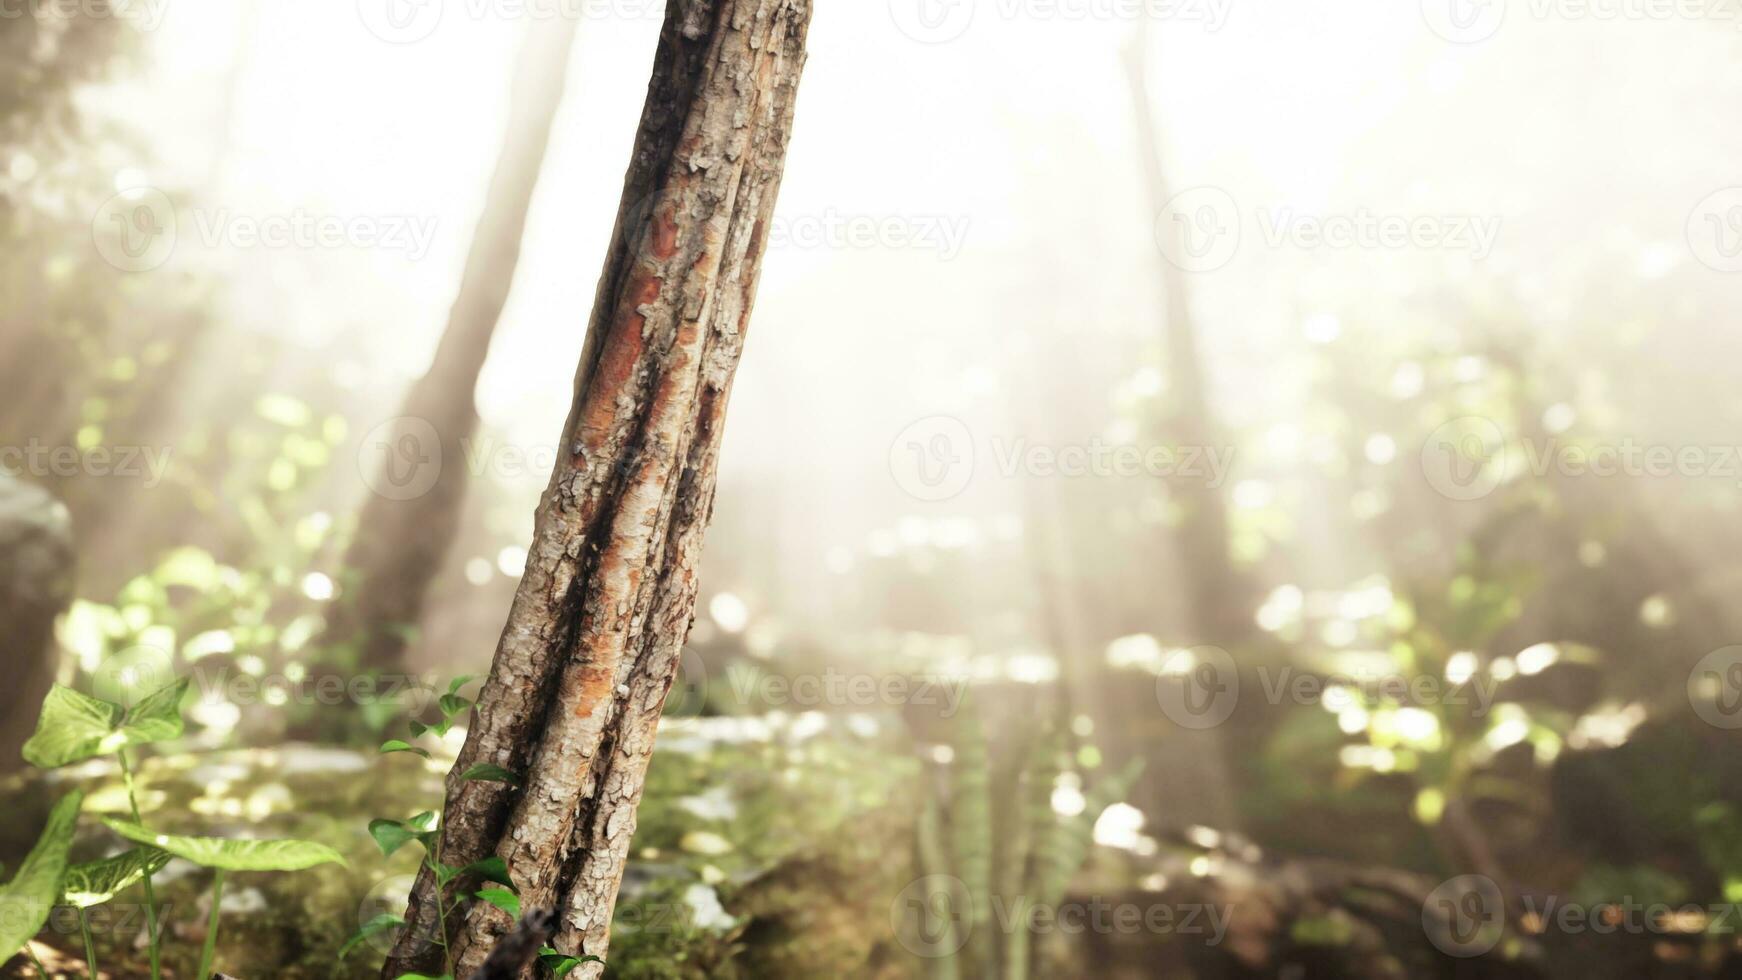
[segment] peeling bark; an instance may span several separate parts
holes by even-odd
[[[371,493],[359,514],[357,531],[345,558],[349,592],[333,610],[320,647],[353,649],[358,666],[378,671],[400,668],[407,628],[418,624],[426,593],[457,537],[468,479],[464,444],[479,426],[473,395],[495,330],[508,299],[530,205],[564,87],[577,21],[567,17],[532,27],[520,51],[504,141],[465,265],[461,285],[430,368],[409,390],[399,417],[427,422],[439,436],[442,470],[427,493],[404,500]]]
[[[603,955],[657,725],[693,617],[696,563],[712,507],[720,438],[784,163],[811,9],[809,0],[679,0],[669,5],[613,238],[597,295],[561,445],[568,448],[539,504],[529,559],[462,752],[449,778],[442,850],[444,864],[462,865],[494,853],[505,860],[526,907],[556,907],[563,917],[553,945],[569,954]],[[413,922],[385,967],[384,977],[436,967],[442,951],[416,937],[435,934],[434,880],[426,871],[416,884],[407,918]],[[512,924],[500,909],[478,902],[449,921],[456,976],[474,970]],[[476,763],[494,763],[524,775],[521,789],[457,777]],[[590,962],[574,976],[597,979],[603,966]]]

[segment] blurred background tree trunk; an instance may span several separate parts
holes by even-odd
[[[440,853],[445,864],[463,866],[492,854],[503,858],[525,908],[557,908],[563,920],[553,945],[566,953],[603,955],[662,706],[675,678],[695,607],[697,561],[712,509],[726,405],[742,348],[784,164],[811,10],[807,0],[691,0],[668,7],[644,110],[560,445],[568,449],[540,502],[526,568],[460,757],[450,774]],[[419,939],[435,931],[438,888],[426,867],[414,889],[401,942],[385,966],[385,978],[439,966],[441,949]],[[475,902],[447,940],[457,976],[476,968],[513,924],[503,910]],[[462,773],[483,762],[520,774],[519,785],[465,780]],[[589,962],[574,975],[597,979],[603,967]]]
[[[22,768],[21,747],[34,729],[42,699],[54,679],[58,653],[54,638],[54,622],[73,596],[74,556],[71,530],[66,508],[40,488],[0,473],[0,622],[7,624],[0,659],[7,668],[7,682],[0,690],[0,774]]]
[[[1253,634],[1252,584],[1235,568],[1230,551],[1228,517],[1221,487],[1203,476],[1186,475],[1169,482],[1169,497],[1180,512],[1174,534],[1178,581],[1184,591],[1188,614],[1185,629],[1191,644],[1216,646],[1234,652]],[[1166,745],[1142,778],[1138,795],[1157,797],[1169,824],[1200,823],[1227,828],[1235,823],[1235,803],[1228,778],[1226,740],[1219,726],[1196,731],[1172,725]],[[1208,383],[1191,310],[1189,288],[1183,269],[1165,257],[1158,263],[1163,288],[1165,373],[1170,411],[1161,428],[1170,445],[1218,451],[1231,444],[1218,425],[1208,397]],[[1151,45],[1147,20],[1140,19],[1137,34],[1126,56],[1143,173],[1149,191],[1151,216],[1159,215],[1173,197],[1148,84]]]
[[[528,213],[565,85],[577,19],[565,16],[531,27],[519,57],[504,141],[465,265],[460,289],[429,371],[412,386],[393,425],[379,477],[371,483],[346,557],[342,598],[333,607],[320,649],[366,669],[393,670],[400,666],[409,633],[416,628],[428,588],[456,538],[468,479],[465,445],[479,426],[473,394],[512,284]],[[433,482],[422,493],[421,465],[437,466]]]

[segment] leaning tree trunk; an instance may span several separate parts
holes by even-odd
[[[459,867],[494,853],[505,861],[526,908],[555,907],[563,917],[553,945],[570,954],[603,955],[660,714],[693,616],[696,563],[712,505],[725,408],[741,350],[784,161],[811,10],[810,0],[676,0],[668,6],[645,107],[561,442],[567,448],[538,507],[530,556],[459,760],[450,774],[441,850],[443,863]],[[386,977],[438,967],[442,950],[421,938],[435,934],[436,885],[426,870],[413,891],[405,932],[385,968]],[[504,912],[483,902],[448,921],[456,976],[475,969],[512,924]],[[463,780],[459,774],[482,762],[520,774],[520,786]],[[603,967],[592,962],[577,975],[596,979]]]
[[[429,370],[410,388],[388,445],[394,453],[401,444],[412,445],[420,460],[436,464],[434,483],[423,493],[421,482],[394,488],[389,475],[400,460],[383,460],[383,480],[375,482],[360,512],[356,532],[345,559],[346,595],[333,609],[320,648],[354,652],[359,667],[391,670],[401,663],[407,629],[417,624],[428,587],[443,563],[457,535],[468,478],[465,445],[479,425],[473,392],[511,287],[530,204],[563,91],[577,19],[562,16],[547,26],[541,21],[528,34],[519,57],[504,140],[447,325]],[[433,433],[440,448],[420,444]]]

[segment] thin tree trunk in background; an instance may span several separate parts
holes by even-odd
[[[1183,504],[1184,513],[1176,531],[1179,579],[1187,601],[1192,642],[1235,650],[1253,631],[1250,583],[1234,567],[1230,551],[1227,512],[1221,489],[1200,479],[1182,478],[1169,485],[1172,497]],[[1227,443],[1213,417],[1184,272],[1165,256],[1160,264],[1165,295],[1167,381],[1173,410],[1167,429],[1181,445],[1220,450]],[[1178,737],[1186,751],[1178,758],[1185,772],[1146,774],[1145,784],[1164,776],[1169,808],[1184,822],[1201,822],[1228,828],[1234,822],[1234,805],[1228,784],[1225,742],[1219,727],[1192,732],[1180,727]],[[1152,200],[1151,214],[1159,214],[1173,196],[1167,178],[1147,83],[1149,51],[1147,21],[1143,19],[1127,60],[1143,170]]]
[[[713,501],[725,409],[741,350],[784,162],[811,11],[809,0],[682,0],[667,9],[646,103],[561,442],[571,453],[558,466],[538,508],[529,559],[459,760],[450,775],[441,849],[443,863],[459,867],[494,853],[505,861],[526,908],[554,907],[563,918],[553,945],[570,954],[603,955],[658,722],[694,614],[696,565]],[[439,968],[441,949],[418,938],[434,934],[436,887],[426,869],[413,891],[404,932],[383,976]],[[474,969],[512,924],[499,908],[476,902],[450,929],[456,976]],[[460,774],[477,763],[497,764],[521,775],[521,787],[461,780]],[[591,962],[574,975],[597,979],[603,967]]]
[[[391,670],[401,665],[407,630],[418,623],[425,596],[456,538],[468,479],[464,446],[479,424],[473,396],[489,345],[509,295],[531,201],[564,89],[577,18],[560,17],[532,26],[519,56],[504,141],[465,265],[461,285],[430,369],[410,388],[389,447],[410,446],[418,459],[440,459],[439,474],[427,492],[401,500],[397,494],[370,493],[361,509],[355,534],[345,558],[347,593],[333,608],[320,648],[354,650],[359,667]],[[420,442],[433,430],[441,448],[439,457]],[[384,473],[409,460],[383,459]]]

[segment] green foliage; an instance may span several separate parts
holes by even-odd
[[[551,972],[552,977],[559,979],[565,977],[575,969],[588,962],[602,962],[599,957],[589,955],[580,957],[564,954],[548,946],[541,949],[539,957],[541,965]]]
[[[171,859],[169,852],[142,845],[115,856],[72,866],[68,869],[58,904],[84,909],[104,904],[145,877],[162,869]]]
[[[404,822],[379,817],[368,822],[369,833],[385,856],[391,856],[413,841],[424,847],[423,864],[437,880],[436,901],[441,934],[437,941],[443,948],[451,972],[451,957],[447,949],[447,921],[450,913],[458,910],[468,895],[454,886],[467,880],[498,885],[471,893],[471,897],[481,900],[518,919],[520,912],[519,893],[502,858],[493,855],[458,868],[441,862],[441,828],[437,826],[437,811],[425,811]],[[436,704],[442,718],[433,725],[413,719],[408,724],[412,740],[428,735],[445,736],[460,717],[470,711],[474,702],[459,695],[461,690],[475,678],[463,675],[452,680],[446,692]],[[395,916],[380,916],[365,925],[342,946],[338,954],[341,959],[367,937],[405,923]],[[462,781],[487,781],[518,785],[518,778],[506,769],[488,763],[471,766],[461,777]],[[382,755],[406,753],[429,759],[429,751],[403,739],[390,739],[379,748]],[[445,813],[447,802],[444,795],[440,810]]]
[[[130,747],[179,737],[184,729],[179,705],[189,686],[185,679],[158,690],[129,709],[55,684],[45,699],[36,730],[23,749],[23,758],[34,766],[49,770],[102,755],[109,755]]]
[[[1039,906],[1056,907],[1089,854],[1095,822],[1106,809],[1126,795],[1143,768],[1141,759],[1091,784],[1078,811],[1054,806],[1053,797],[1067,775],[1074,784],[1087,784],[1087,772],[1067,767],[1068,747],[1062,734],[1049,727],[1018,750],[1002,769],[992,759],[983,725],[976,714],[968,710],[956,725],[949,794],[933,790],[925,799],[916,829],[917,863],[928,879],[961,881],[963,895],[926,894],[928,926],[943,934],[926,966],[933,980],[973,977],[1028,978],[1032,964],[1029,911]],[[1009,911],[1009,930],[999,937],[993,912],[995,902]],[[964,909],[952,908],[956,900],[968,903]]]
[[[185,727],[180,708],[190,685],[186,678],[170,682],[127,708],[56,684],[45,697],[37,726],[23,752],[25,759],[40,768],[54,768],[112,753],[119,758],[133,815],[132,822],[101,818],[111,832],[142,846],[103,860],[67,868],[65,857],[77,811],[76,801],[64,814],[64,825],[51,820],[51,828],[64,833],[57,865],[43,864],[33,889],[49,884],[47,870],[52,868],[52,886],[43,901],[43,916],[53,902],[81,910],[102,905],[136,882],[144,887],[153,977],[160,975],[159,950],[161,935],[156,924],[152,876],[174,856],[214,870],[212,919],[202,957],[202,973],[209,964],[216,941],[218,900],[224,871],[295,871],[326,863],[346,864],[342,856],[325,845],[302,840],[239,840],[171,835],[143,827],[126,749],[181,737]],[[63,816],[62,808],[56,808],[56,821]],[[42,925],[38,920],[26,937]],[[95,960],[89,943],[86,954]],[[87,964],[94,974],[96,963]]]
[[[299,840],[242,840],[171,835],[158,832],[139,825],[104,817],[102,822],[117,834],[133,842],[154,847],[203,867],[232,871],[298,871],[326,863],[346,864],[344,858],[331,848],[319,843]]]
[[[74,791],[63,798],[55,805],[44,830],[10,882],[0,889],[0,953],[8,957],[26,944],[43,925],[61,892],[68,865],[68,855],[83,794]]]

